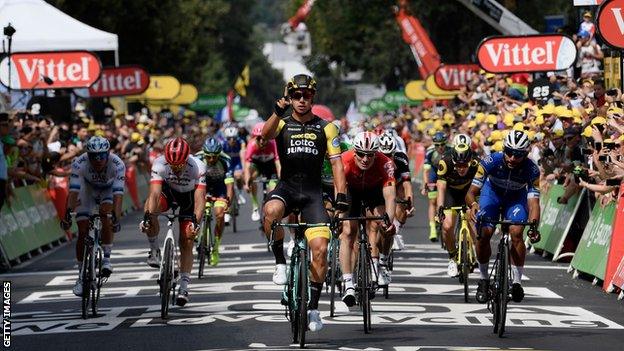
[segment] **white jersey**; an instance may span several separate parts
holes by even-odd
[[[112,189],[112,195],[123,195],[124,191],[125,175],[125,166],[122,160],[116,154],[110,153],[108,159],[106,168],[100,172],[96,171],[91,165],[88,156],[87,152],[73,159],[70,180],[70,192],[79,192],[86,187],[99,191]]]
[[[396,143],[396,151],[398,151],[407,154],[407,151],[405,141],[400,136],[396,135],[397,136],[394,136]]]
[[[150,183],[162,184],[164,182],[173,190],[181,193],[190,192],[197,188],[206,187],[206,166],[202,161],[193,155],[189,155],[184,171],[179,176],[174,173],[166,160],[164,154],[155,159],[152,165]]]

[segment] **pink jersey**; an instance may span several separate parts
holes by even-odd
[[[247,162],[262,163],[278,161],[279,159],[277,148],[275,140],[271,140],[262,148],[259,147],[256,142],[256,139],[252,139],[246,147],[245,160]]]

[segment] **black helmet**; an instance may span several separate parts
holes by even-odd
[[[472,156],[472,152],[470,148],[467,144],[462,143],[455,146],[452,151],[452,159],[454,163],[466,164],[467,163],[471,160]]]
[[[311,76],[304,74],[299,74],[292,77],[288,82],[286,87],[289,93],[294,90],[301,89],[309,89],[316,93],[316,82]]]

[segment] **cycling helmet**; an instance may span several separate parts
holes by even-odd
[[[223,134],[225,138],[234,138],[238,137],[238,128],[234,127],[235,126],[231,126],[224,129]]]
[[[353,146],[356,151],[369,152],[374,152],[379,150],[379,142],[378,137],[374,133],[370,132],[361,132],[356,135],[354,139]]]
[[[511,130],[505,138],[504,143],[504,147],[508,149],[527,152],[529,148],[530,144],[528,135],[524,131],[518,130]]]
[[[378,139],[379,139],[379,147],[381,152],[385,154],[392,154],[396,149],[396,140],[394,136],[389,132],[386,131],[386,132],[381,135]]]
[[[178,137],[166,143],[165,150],[165,158],[168,164],[175,166],[178,166],[186,163],[190,152],[190,148],[186,140],[180,137]]]
[[[454,163],[459,163],[463,164],[467,163],[471,160],[472,156],[472,152],[468,144],[462,143],[455,145],[452,151],[452,159]]]
[[[471,138],[466,134],[457,134],[453,139],[453,145],[456,146],[460,145],[461,144],[465,144],[469,146],[471,145]]]
[[[447,141],[447,135],[443,132],[436,132],[433,136],[433,140],[434,144],[445,144]]]
[[[210,154],[217,154],[221,153],[222,149],[222,145],[219,141],[212,137],[208,137],[205,141],[202,148],[205,153]]]
[[[316,82],[311,76],[304,74],[299,74],[294,76],[288,81],[287,85],[287,89],[288,93],[298,89],[308,89],[316,93]]]
[[[108,152],[110,148],[110,144],[108,140],[107,139],[100,136],[93,136],[87,141],[86,146],[86,151],[89,153],[99,153]]]
[[[262,135],[262,131],[265,123],[263,122],[258,122],[258,123],[254,125],[252,132],[252,136],[255,137],[261,136]]]

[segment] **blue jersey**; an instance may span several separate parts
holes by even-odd
[[[480,188],[487,186],[493,190],[497,195],[506,197],[526,193],[528,198],[540,197],[539,184],[540,172],[538,166],[531,159],[527,158],[517,167],[512,169],[508,168],[505,162],[503,153],[497,152],[487,157],[483,158],[471,184]]]
[[[223,152],[229,156],[234,162],[240,161],[240,151],[241,151],[244,144],[245,144],[244,140],[237,136],[235,144],[233,146],[226,140],[225,139],[222,143],[223,148]]]

